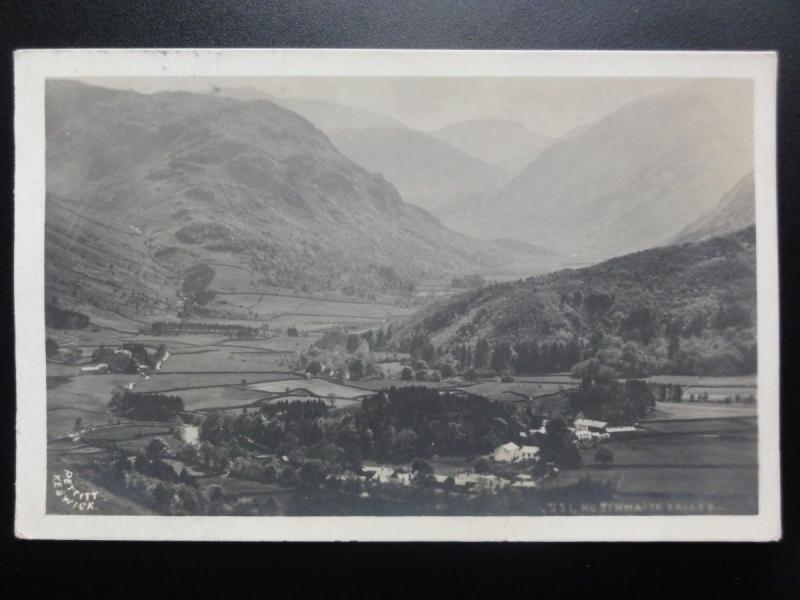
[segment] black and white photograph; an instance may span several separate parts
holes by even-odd
[[[17,325],[33,323],[17,341],[18,389],[25,404],[18,428],[18,527],[32,536],[161,539],[153,517],[169,518],[169,538],[472,539],[606,539],[612,522],[621,536],[770,539],[779,536],[777,284],[775,193],[775,54],[766,53],[619,53],[287,51],[210,52],[200,69],[197,54],[143,52],[140,62],[125,59],[125,52],[33,52],[17,55],[17,139],[27,138],[18,150],[17,193],[17,249]],[[115,527],[97,517],[134,517]]]

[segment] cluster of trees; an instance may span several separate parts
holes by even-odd
[[[417,457],[427,458],[434,454],[445,455],[472,456],[493,451],[498,445],[517,438],[519,433],[531,427],[531,415],[513,405],[494,401],[474,394],[442,392],[425,387],[408,386],[400,388],[390,388],[364,400],[361,411],[355,415],[354,423],[362,454],[376,459],[402,462]]]
[[[140,420],[166,421],[183,412],[184,408],[184,403],[181,397],[154,393],[134,393],[128,390],[117,390],[112,394],[112,398],[108,405],[111,411],[119,415]]]
[[[237,338],[254,338],[262,335],[267,326],[257,328],[236,324],[197,322],[183,320],[179,321],[160,321],[152,323],[150,327],[150,333],[157,336],[170,335],[193,334],[219,334]]]
[[[200,427],[200,439],[217,446],[235,442],[243,447],[288,456],[301,452],[307,458],[316,458],[341,467],[360,466],[363,459],[401,462],[438,455],[473,456],[491,451],[499,445],[513,439],[519,439],[519,433],[542,423],[534,415],[514,405],[494,401],[472,394],[440,392],[423,387],[390,388],[364,400],[362,410],[355,414],[342,417],[331,417],[323,400],[271,403],[259,411],[244,411],[236,416],[213,412],[208,414]]]
[[[385,331],[382,327],[376,330],[368,330],[359,334],[353,333],[348,333],[342,330],[337,330],[326,332],[320,340],[314,345],[321,349],[331,350],[341,346],[349,353],[377,351],[386,350],[393,335],[391,323]]]
[[[378,289],[385,291],[392,291],[404,293],[413,293],[416,288],[415,284],[412,280],[400,276],[392,266],[381,265],[377,267],[376,272],[378,283]]]
[[[110,461],[97,462],[89,466],[89,470],[100,484],[111,492],[138,503],[158,513],[173,516],[212,515],[272,515],[277,513],[277,504],[273,498],[259,499],[251,497],[228,498],[220,485],[212,485],[202,491],[184,468],[179,474],[163,461],[166,445],[157,438],[143,451],[127,451],[115,450]]]
[[[90,320],[88,316],[82,313],[75,311],[58,307],[55,301],[46,302],[45,309],[45,319],[46,327],[54,329],[84,329],[89,326]]]
[[[457,372],[467,373],[471,368],[478,372],[526,374],[537,374],[567,371],[588,351],[577,336],[572,336],[566,341],[555,341],[540,343],[534,340],[528,340],[515,342],[502,340],[493,343],[485,338],[478,338],[474,344],[468,343],[456,344],[447,349],[434,346],[426,335],[418,332],[409,339],[408,349],[414,358],[425,362],[441,372],[443,377],[448,377]]]
[[[368,377],[382,377],[383,373],[373,355],[373,350],[386,347],[387,337],[391,338],[391,325],[386,332],[381,327],[378,331],[368,330],[360,334],[348,333],[341,330],[329,331],[306,352],[299,354],[293,368],[304,371],[312,375],[327,375],[340,378],[361,379]]]
[[[130,373],[137,373],[141,366],[152,368],[167,355],[167,349],[165,344],[161,344],[155,352],[150,352],[144,344],[134,343],[124,343],[119,349],[115,350],[101,345],[93,351],[91,358],[94,363],[107,363],[111,372]]]
[[[585,378],[578,390],[570,391],[569,396],[571,409],[576,413],[581,413],[590,418],[611,422],[628,423],[638,420],[648,415],[655,408],[655,396],[646,382],[641,380],[628,380],[623,383],[598,376],[593,379],[589,377]]]

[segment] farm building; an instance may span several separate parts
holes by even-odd
[[[519,480],[511,483],[511,487],[518,488],[533,488],[537,487],[536,481],[530,480]]]
[[[462,472],[454,476],[454,482],[457,487],[466,487],[483,490],[494,491],[503,488],[508,484],[508,480],[494,475],[490,475]]]
[[[522,446],[519,451],[519,460],[526,461],[534,461],[538,459],[540,451],[539,447],[535,446]]]
[[[392,480],[395,470],[390,467],[365,467],[362,471],[369,481],[383,483],[397,482],[397,479]]]
[[[510,442],[500,446],[493,451],[493,458],[495,462],[514,462],[520,459],[520,448],[516,443]]]
[[[98,364],[81,367],[81,372],[87,374],[103,374],[107,373],[108,369],[108,364],[104,363],[100,363]]]
[[[594,433],[605,433],[608,423],[601,421],[583,418],[575,419],[574,425],[576,432],[581,431],[588,431]]]

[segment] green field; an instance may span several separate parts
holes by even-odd
[[[292,377],[292,373],[287,371],[271,373],[264,373],[243,371],[232,373],[194,373],[182,372],[178,373],[166,372],[155,374],[151,379],[138,382],[135,387],[136,392],[160,392],[166,390],[176,390],[176,394],[181,395],[180,391],[184,389],[217,386],[241,386],[243,379],[247,384],[277,380],[285,380]]]
[[[533,398],[555,394],[562,390],[576,387],[576,383],[559,383],[515,380],[514,382],[505,383],[498,381],[486,381],[473,385],[462,387],[466,391],[500,401],[523,401],[527,397]]]
[[[164,371],[191,371],[201,373],[212,371],[230,371],[239,372],[269,370],[285,370],[287,361],[287,354],[277,353],[268,353],[256,350],[242,350],[221,346],[190,350],[181,350],[171,355],[164,366]]]
[[[421,386],[434,389],[445,389],[457,387],[453,383],[445,382],[431,382],[409,381],[398,379],[385,379],[374,379],[360,380],[348,382],[349,386],[362,390],[365,392],[376,391],[393,387],[399,388],[413,386]]]
[[[668,501],[679,502],[711,502],[718,512],[751,512],[757,507],[758,485],[757,441],[753,420],[721,419],[710,419],[705,421],[686,421],[674,420],[669,423],[669,433],[656,433],[637,438],[613,441],[602,445],[614,453],[613,464],[604,468],[593,461],[595,449],[583,450],[583,465],[579,469],[562,471],[557,477],[545,483],[545,487],[560,486],[573,483],[588,475],[595,479],[613,482],[616,486],[618,500],[637,502]]]
[[[321,398],[327,398],[330,394],[337,398],[348,399],[358,398],[367,394],[363,390],[317,378],[310,379],[294,379],[274,381],[251,385],[250,388],[262,392],[280,394],[303,389]]]
[[[757,375],[729,376],[708,376],[704,377],[698,376],[666,375],[655,375],[647,378],[647,381],[655,383],[670,383],[685,386],[694,386],[745,387],[755,387],[757,384]]]
[[[162,435],[169,435],[173,428],[163,425],[132,423],[126,424],[100,427],[81,433],[81,440],[85,443],[90,444],[108,442],[117,442],[136,439],[147,436]]]
[[[641,421],[668,419],[699,419],[737,417],[755,417],[757,410],[757,405],[735,405],[700,403],[679,403],[657,402],[655,412],[647,418]]]
[[[121,419],[117,416],[113,414],[105,408],[91,411],[82,409],[64,408],[55,408],[47,410],[47,434],[49,438],[58,438],[73,433],[75,424],[77,419],[81,419],[83,428],[87,428],[105,425],[119,421],[126,423],[131,422],[127,419]]]

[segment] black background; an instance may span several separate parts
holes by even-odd
[[[792,396],[793,375],[798,366],[793,314],[798,298],[795,251],[798,234],[798,74],[800,47],[800,3],[791,1],[733,0],[636,2],[619,0],[515,2],[498,1],[274,2],[233,0],[155,1],[80,1],[49,2],[30,0],[19,2],[0,1],[0,35],[3,84],[0,123],[5,144],[0,165],[3,184],[0,246],[7,261],[0,293],[7,316],[0,340],[6,356],[5,392],[0,403],[5,429],[0,439],[4,485],[3,545],[8,555],[0,561],[7,574],[0,576],[0,589],[7,598],[23,593],[115,597],[138,588],[156,592],[173,583],[179,595],[232,597],[236,594],[309,596],[312,585],[323,594],[418,597],[437,593],[470,597],[584,597],[686,593],[711,597],[733,592],[748,597],[800,597],[800,548],[797,535],[797,399]],[[65,47],[285,47],[703,50],[779,50],[779,192],[782,328],[782,448],[784,541],[770,544],[287,544],[78,543],[17,541],[13,535],[14,422],[13,347],[13,85],[12,50]]]

